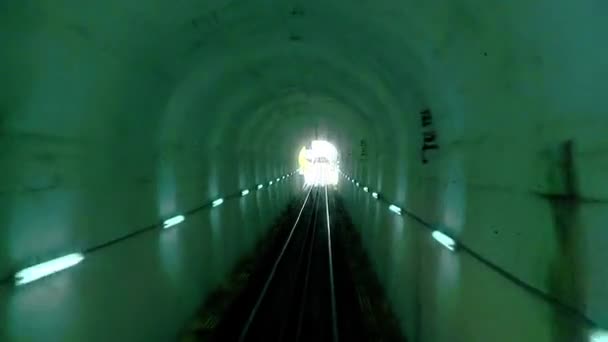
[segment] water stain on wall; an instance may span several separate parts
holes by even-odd
[[[579,214],[582,201],[578,194],[578,181],[574,159],[574,143],[571,139],[559,145],[554,152],[554,159],[547,175],[550,187],[553,191],[540,195],[549,202],[552,213],[557,247],[555,257],[549,266],[547,286],[552,297],[556,298],[570,306],[576,308],[581,312],[585,312],[583,277],[579,276],[583,270],[583,260],[580,237],[582,228],[580,222]],[[561,311],[554,312],[553,340],[558,342],[585,341],[585,329],[575,317],[568,317]]]

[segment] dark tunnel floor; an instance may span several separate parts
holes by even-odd
[[[334,328],[341,341],[404,341],[387,301],[363,250],[359,236],[354,229],[339,197],[331,190],[325,193],[324,188],[314,188],[302,209],[306,194],[292,202],[271,230],[269,236],[257,246],[255,255],[241,262],[228,280],[208,300],[184,332],[180,341],[334,341]],[[327,215],[330,219],[335,307],[337,320],[333,318],[327,230]],[[286,243],[298,217],[290,242]]]

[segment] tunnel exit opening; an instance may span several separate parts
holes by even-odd
[[[314,186],[337,185],[339,177],[338,176],[339,167],[338,162],[338,151],[336,147],[328,141],[322,140],[312,140],[309,148],[305,145],[300,151],[298,159],[299,163],[299,172],[304,178],[305,184]]]

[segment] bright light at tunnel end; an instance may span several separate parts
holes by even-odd
[[[182,215],[178,215],[164,221],[163,223],[163,227],[164,229],[169,228],[178,224],[184,221],[185,219],[186,218]]]
[[[453,239],[442,232],[435,230],[437,231],[433,231],[432,236],[434,239],[447,248],[451,251],[455,251],[456,246],[456,242]]]
[[[23,285],[34,281],[60,271],[76,265],[84,259],[84,255],[80,253],[73,253],[26,268],[16,273],[14,277],[15,279],[15,285]]]
[[[322,140],[313,140],[310,144],[310,149],[305,146],[300,150],[298,157],[299,169],[300,174],[304,176],[305,185],[317,186],[337,185],[339,181],[339,169],[337,164],[338,152],[336,147],[328,141]]]

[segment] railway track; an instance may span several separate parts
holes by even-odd
[[[276,251],[267,256],[264,262],[265,268],[260,269],[253,275],[249,286],[224,321],[224,325],[219,327],[215,341],[329,341],[336,342],[340,340],[333,258],[331,244],[331,207],[327,187],[308,187],[300,201],[300,208],[291,225],[277,241]]]
[[[283,223],[272,243],[267,249],[261,250],[246,286],[223,314],[213,332],[205,341],[332,341],[394,341],[382,337],[387,330],[379,326],[376,334],[369,330],[373,311],[361,306],[361,298],[371,298],[361,292],[362,284],[355,282],[351,257],[352,250],[347,250],[344,240],[350,230],[344,219],[345,213],[333,190],[326,187],[313,187],[305,189],[292,212],[291,219]],[[373,305],[385,302],[372,300],[368,304]]]
[[[328,193],[325,187],[309,188],[293,226],[279,253],[239,336],[238,341],[310,341],[335,341],[339,340],[331,248],[331,227],[329,221]]]

